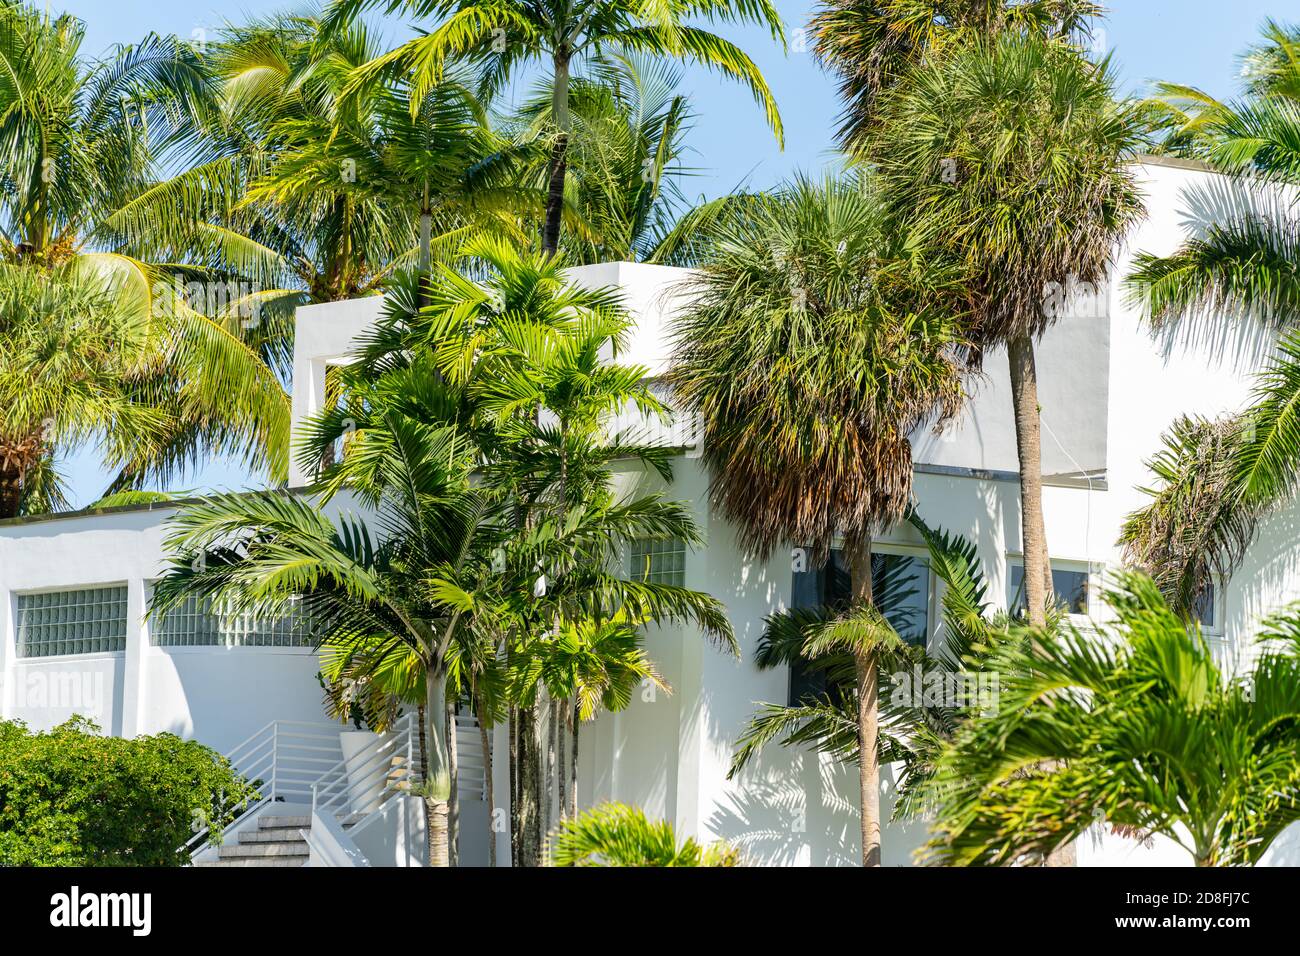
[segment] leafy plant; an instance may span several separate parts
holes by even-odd
[[[748,87],[780,141],[783,129],[773,96],[756,65],[737,45],[690,21],[755,23],[784,45],[784,27],[770,0],[715,0],[703,4],[673,0],[650,7],[630,2],[529,3],[518,0],[341,0],[333,6],[331,20],[335,25],[347,22],[364,10],[382,6],[393,12],[403,10],[439,21],[433,27],[361,68],[352,82],[356,87],[378,77],[398,77],[409,83],[414,107],[443,80],[448,63],[465,59],[482,67],[482,92],[491,94],[506,86],[527,63],[540,61],[550,74],[552,101],[547,137],[550,156],[547,170],[546,209],[541,235],[541,252],[552,256],[558,249],[565,198],[569,140],[573,130],[570,102],[571,78],[575,65],[617,51],[694,62]]]
[[[21,721],[0,721],[0,866],[171,866],[189,863],[187,842],[204,827],[215,837],[258,795],[255,785],[243,779],[221,755],[197,743],[167,733],[130,739],[102,736],[94,723],[75,717],[51,730],[32,734]]]
[[[964,725],[941,753],[927,794],[937,808],[933,836],[922,857],[929,862],[962,865],[1000,865],[1040,861],[1100,821],[1126,835],[1161,835],[1185,849],[1198,866],[1255,864],[1285,828],[1300,818],[1300,612],[1290,607],[1265,623],[1259,635],[1264,647],[1248,672],[1235,678],[1222,672],[1198,627],[1169,606],[1150,577],[1124,572],[1105,596],[1114,617],[1096,633],[1068,625],[1005,645],[989,664],[1002,675],[996,711]]]
[[[705,847],[690,836],[679,843],[671,824],[666,821],[650,821],[641,809],[620,804],[606,803],[585,811],[561,824],[553,838],[553,861],[556,866],[677,867],[732,867],[741,865],[740,852],[723,841]]]
[[[962,292],[970,304],[967,336],[984,351],[1005,347],[1011,386],[1019,467],[1025,590],[1029,616],[1039,627],[1044,623],[1052,587],[1042,506],[1041,428],[1034,341],[1067,311],[1072,287],[1104,283],[1115,246],[1142,215],[1142,204],[1130,163],[1147,141],[1148,123],[1142,111],[1116,97],[1117,76],[1110,62],[1093,63],[1071,44],[1031,31],[999,31],[954,45],[926,59],[882,98],[880,132],[867,157],[875,163],[896,225],[916,254],[948,261],[960,271]]]

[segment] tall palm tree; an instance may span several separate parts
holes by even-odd
[[[691,622],[724,648],[735,646],[721,603],[691,588],[623,578],[623,552],[633,539],[676,538],[693,547],[702,540],[688,509],[657,494],[616,495],[612,463],[632,457],[668,478],[668,452],[607,434],[611,415],[629,403],[655,415],[660,409],[643,384],[644,370],[616,361],[629,322],[614,290],[575,288],[554,259],[527,254],[499,241],[480,237],[467,245],[459,256],[475,270],[471,276],[441,262],[427,279],[404,279],[387,298],[384,316],[345,375],[340,403],[313,422],[300,453],[305,464],[319,463],[324,449],[347,435],[340,464],[322,474],[323,489],[364,488],[381,484],[369,446],[388,444],[385,410],[395,410],[429,427],[451,428],[475,449],[479,488],[503,503],[509,532],[488,578],[447,583],[443,597],[478,593],[473,606],[498,608],[486,620],[512,676],[512,832],[516,864],[540,864],[545,796],[541,704],[547,687],[580,695],[584,685],[560,679],[563,672],[577,667],[591,647],[572,647],[569,638],[610,622]],[[613,648],[622,634],[605,634]]]
[[[1260,637],[1268,644],[1249,672],[1236,680],[1221,672],[1198,627],[1168,607],[1150,579],[1128,573],[1105,597],[1116,619],[1102,626],[1104,639],[1073,627],[1006,645],[995,664],[1002,676],[996,712],[966,724],[940,758],[931,791],[938,817],[925,858],[932,862],[965,865],[997,865],[1036,860],[1083,834],[1101,818],[1119,832],[1142,837],[1159,834],[1185,849],[1198,866],[1251,865],[1258,861],[1281,832],[1300,817],[1300,660],[1296,640],[1300,625],[1294,607],[1265,624]]]
[[[821,643],[838,645],[853,657],[857,688],[863,864],[880,865],[877,665],[898,639],[872,606],[871,535],[901,519],[909,505],[912,486],[911,432],[956,410],[964,397],[954,316],[938,302],[944,280],[910,258],[885,229],[881,206],[869,180],[850,177],[816,182],[800,179],[720,229],[712,238],[716,250],[692,285],[693,299],[680,321],[672,382],[684,408],[700,416],[713,505],[737,527],[741,546],[762,557],[781,545],[807,546],[823,561],[842,534],[851,575],[852,605],[817,636]]]
[[[811,23],[816,56],[839,80],[843,110],[838,138],[848,151],[867,151],[880,123],[880,101],[885,94],[905,81],[911,71],[949,47],[1001,31],[1030,31],[1054,37],[1090,37],[1092,20],[1103,13],[1100,5],[1090,0],[822,0]]]
[[[189,164],[183,172],[145,192],[111,219],[125,236],[158,242],[157,220],[168,223],[162,235],[170,247],[215,270],[257,282],[259,300],[267,311],[273,299],[287,306],[352,298],[376,292],[397,270],[413,268],[434,244],[459,248],[472,226],[500,225],[501,184],[493,176],[501,142],[488,129],[483,109],[470,90],[453,76],[423,92],[417,106],[403,82],[371,82],[347,94],[354,72],[382,53],[375,36],[361,23],[328,32],[316,16],[284,16],[225,28],[207,55],[218,94],[217,108],[192,128],[185,142]],[[517,191],[510,197],[527,206]]]
[[[557,252],[564,204],[568,142],[571,132],[570,81],[574,65],[583,60],[614,52],[639,53],[694,62],[748,86],[780,141],[782,124],[769,88],[754,62],[734,44],[686,21],[698,18],[710,23],[754,22],[766,27],[774,40],[784,45],[783,25],[771,0],[710,0],[704,4],[674,0],[649,7],[618,0],[531,3],[514,0],[334,0],[330,20],[342,24],[366,9],[383,6],[391,13],[405,10],[418,17],[438,19],[436,26],[365,66],[357,80],[395,72],[410,78],[414,105],[441,81],[449,62],[464,57],[482,65],[483,88],[490,93],[503,88],[527,62],[540,61],[550,70],[554,129],[541,248],[546,255]]]
[[[230,613],[284,614],[296,609],[307,616],[315,641],[338,647],[361,645],[379,661],[415,655],[424,674],[428,769],[424,783],[430,866],[449,866],[448,807],[453,785],[446,718],[447,652],[474,611],[447,595],[448,583],[465,574],[468,566],[486,564],[504,536],[498,501],[470,486],[471,450],[459,442],[454,429],[429,427],[390,412],[385,438],[368,442],[368,471],[377,484],[354,486],[381,515],[373,532],[368,523],[348,514],[333,522],[322,513],[319,502],[284,493],[214,496],[180,510],[171,520],[166,544],[173,557],[155,589],[151,613],[165,613],[188,598],[206,600]]]
[[[174,274],[157,258],[165,255],[161,220],[153,221],[137,243],[122,235],[114,221],[118,212],[150,187],[162,162],[171,157],[191,117],[203,115],[211,106],[208,74],[200,56],[185,44],[151,35],[137,45],[120,48],[103,62],[89,61],[80,53],[85,27],[71,16],[55,17],[13,0],[0,2],[0,141],[6,158],[0,200],[0,258],[28,269],[49,270],[75,263],[77,270],[98,272],[118,289],[119,308],[129,308],[139,330],[147,330],[154,361],[139,366],[132,381],[139,403],[157,406],[155,441],[139,444],[140,456],[113,464],[137,476],[169,473],[207,449],[240,452],[252,466],[268,465],[273,476],[284,471],[290,404],[274,368],[259,354],[261,335],[242,326],[238,317],[215,314],[174,295],[168,279]],[[173,435],[186,435],[184,450],[178,453]]]
[[[1007,348],[1019,462],[1025,588],[1030,621],[1043,625],[1052,585],[1042,509],[1041,434],[1034,342],[1066,310],[1054,307],[1048,291],[1078,283],[1104,283],[1114,246],[1139,218],[1143,207],[1128,164],[1144,142],[1145,126],[1138,109],[1115,98],[1115,74],[1109,63],[1093,64],[1070,45],[1028,34],[1004,34],[955,46],[921,66],[889,94],[883,107],[882,134],[872,153],[896,218],[915,245],[947,258],[963,270],[974,300],[971,336],[983,346]]]

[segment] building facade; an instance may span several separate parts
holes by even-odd
[[[150,584],[163,570],[165,523],[173,504],[0,523],[0,661],[4,716],[47,728],[76,712],[92,716],[109,733],[128,735],[172,731],[228,752],[272,721],[323,721],[316,657],[290,621],[219,626],[198,607],[164,621],[146,618]],[[679,833],[732,840],[756,863],[796,865],[855,864],[859,859],[855,769],[811,752],[770,747],[744,773],[726,779],[736,740],[760,703],[789,701],[798,676],[754,666],[754,651],[768,613],[815,599],[820,582],[796,549],[760,562],[740,552],[733,529],[708,507],[707,480],[689,422],[676,422],[671,442],[688,448],[676,462],[668,496],[691,504],[708,542],[700,551],[665,545],[629,552],[629,567],[709,592],[727,604],[741,649],[738,659],[711,649],[690,627],[656,628],[648,650],[671,686],[671,695],[648,688],[622,713],[603,716],[583,730],[580,799],[585,804],[611,799],[631,803],[675,823]],[[1122,558],[1116,543],[1123,518],[1145,501],[1139,488],[1151,481],[1145,462],[1159,447],[1162,433],[1181,413],[1214,417],[1242,408],[1273,344],[1272,332],[1246,321],[1208,315],[1153,333],[1121,284],[1137,251],[1169,254],[1185,239],[1255,200],[1228,180],[1186,163],[1149,159],[1135,170],[1147,200],[1147,218],[1115,253],[1111,281],[1093,288],[1066,282],[1058,292],[1061,317],[1039,344],[1045,519],[1056,586],[1080,620],[1100,614],[1099,583]],[[1005,354],[990,353],[964,412],[942,432],[914,436],[916,508],[928,524],[968,537],[977,547],[994,600],[1009,606],[1018,595],[1020,531],[1016,449]],[[1248,659],[1254,625],[1270,611],[1300,596],[1299,509],[1287,508],[1267,520],[1241,571],[1217,585],[1202,609],[1202,624],[1225,662],[1233,667]],[[683,301],[685,271],[628,262],[575,268],[574,282],[620,289],[637,325],[625,360],[645,364],[656,377],[669,367],[672,317]],[[383,304],[374,298],[300,309],[295,344],[293,410],[295,424],[321,409],[327,367],[345,362]],[[881,536],[874,548],[913,583],[905,638],[935,642],[940,594],[918,536],[906,525]],[[1181,850],[1099,834],[1078,846],[1081,864],[1190,863]],[[905,865],[925,837],[924,824],[887,825],[883,838],[885,864]],[[1300,835],[1293,826],[1265,862],[1300,864]],[[464,863],[483,862],[487,841],[462,835]],[[630,467],[617,477],[628,487],[653,487],[661,480]],[[495,793],[508,794],[505,760],[498,760]],[[491,818],[486,805],[468,808],[478,827]],[[886,770],[884,809],[889,812],[894,779]],[[500,862],[508,863],[508,840],[500,839]],[[493,749],[507,750],[503,730]]]

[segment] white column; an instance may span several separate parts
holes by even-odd
[[[145,619],[145,581],[141,578],[133,578],[128,581],[127,612],[127,627],[123,681],[122,712],[119,732],[124,737],[130,738],[138,735],[142,732],[144,721],[144,709],[146,697],[145,658],[148,648],[148,636]]]
[[[492,777],[494,806],[488,807],[490,825],[494,827],[496,847],[496,866],[511,867],[510,812],[510,771],[509,722],[502,720],[492,728]]]
[[[0,718],[9,720],[13,715],[15,696],[17,689],[15,685],[16,637],[15,600],[11,592],[7,588],[0,590]]]
[[[295,355],[294,372],[294,384],[291,399],[292,438],[296,439],[299,426],[305,420],[319,413],[325,404],[327,364],[325,360]],[[289,487],[302,487],[310,484],[314,476],[304,472],[298,465],[295,456],[291,455],[289,469]]]

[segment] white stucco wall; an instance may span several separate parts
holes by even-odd
[[[303,648],[158,647],[149,643],[145,613],[149,584],[163,573],[164,520],[174,507],[57,519],[6,526],[0,533],[0,595],[4,595],[4,614],[0,629],[0,673],[4,682],[3,717],[24,719],[35,729],[47,729],[77,712],[95,719],[108,732],[128,736],[166,731],[196,739],[224,753],[274,719],[322,721],[321,694],[315,676],[319,666],[312,650]],[[15,644],[17,594],[25,592],[125,583],[128,595],[127,647],[124,652],[17,658]],[[42,694],[42,687],[64,687],[59,693]]]

